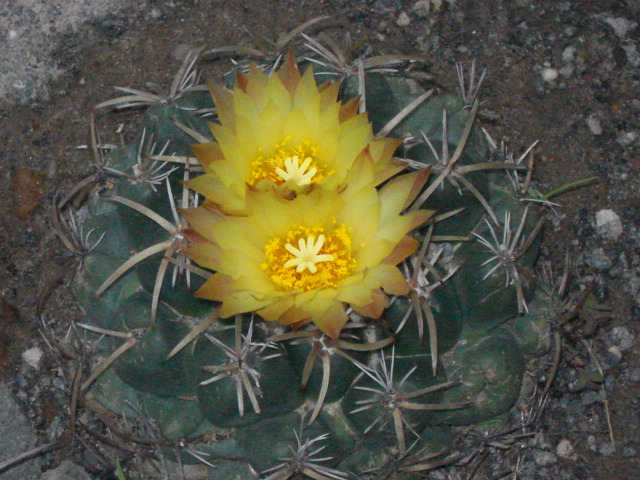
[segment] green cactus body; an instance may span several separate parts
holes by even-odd
[[[431,270],[407,263],[407,275],[420,270],[410,281],[412,293],[395,297],[378,321],[352,316],[358,327],[333,340],[303,326],[297,331],[263,322],[258,315],[245,314],[228,320],[215,320],[216,303],[193,296],[205,280],[194,273],[187,283],[186,270],[173,276],[179,264],[185,225],[178,225],[179,208],[185,206],[182,182],[186,177],[184,164],[150,164],[149,155],[192,157],[191,145],[212,136],[202,112],[213,107],[209,93],[194,89],[146,110],[135,146],[109,153],[106,166],[123,174],[110,177],[113,188],[93,198],[88,206],[92,214],[83,227],[105,236],[86,258],[75,291],[85,314],[84,322],[96,328],[128,334],[136,340],[93,385],[92,394],[104,407],[130,418],[154,417],[166,439],[190,441],[215,466],[209,477],[242,480],[299,478],[416,478],[400,466],[408,448],[417,441],[416,451],[437,454],[452,448],[451,425],[473,425],[498,416],[513,406],[521,387],[525,357],[544,353],[549,320],[536,307],[526,311],[535,291],[533,270],[539,247],[538,224],[544,211],[524,205],[514,194],[504,167],[447,176],[424,204],[438,214],[465,209],[442,222],[420,227],[413,235],[421,240],[430,235],[451,240],[425,248],[424,259],[435,259]],[[391,135],[413,137],[415,143],[396,154],[405,156],[413,166],[433,167],[426,190],[444,169],[442,153],[452,155],[460,145],[459,167],[489,163],[489,147],[483,142],[476,127],[465,133],[473,114],[457,96],[435,92],[393,128]],[[425,93],[421,86],[399,74],[365,73],[367,114],[377,132],[409,103]],[[160,246],[155,250],[105,286],[104,281],[133,255]],[[358,76],[349,76],[340,90],[344,102],[358,94]],[[115,338],[101,343],[105,357],[128,340]],[[171,352],[193,330],[198,332],[178,353]],[[494,212],[490,215],[477,196],[481,196]],[[476,187],[473,193],[460,177]]]

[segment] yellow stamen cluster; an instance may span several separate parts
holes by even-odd
[[[284,237],[276,237],[270,240],[265,247],[265,262],[261,265],[262,269],[280,291],[289,291],[298,290],[303,292],[316,289],[336,288],[339,282],[350,275],[356,265],[356,261],[351,254],[351,239],[346,226],[343,224],[329,230],[319,226],[311,228],[302,226],[288,232]]]
[[[275,145],[270,155],[265,155],[264,150],[260,147],[258,156],[251,164],[252,171],[249,184],[253,186],[266,179],[277,185],[281,185],[287,182],[293,187],[297,187],[320,182],[334,171],[328,171],[321,163],[318,158],[317,148],[307,140],[298,145],[291,145],[291,137],[287,136],[283,141]]]

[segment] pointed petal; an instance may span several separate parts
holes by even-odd
[[[190,258],[200,266],[213,270],[219,270],[220,264],[218,256],[223,252],[217,245],[209,242],[202,242],[204,243],[195,244],[188,247],[184,252]]]
[[[343,327],[349,319],[341,302],[336,301],[332,301],[327,309],[318,317],[312,317],[313,323],[324,333],[334,339],[338,338]]]
[[[355,97],[343,104],[340,110],[339,120],[342,122],[346,121],[351,118],[357,115],[358,111],[359,101],[359,97]]]
[[[257,311],[257,314],[267,321],[280,321],[282,324],[281,317],[295,305],[294,296],[290,294],[288,295],[284,295],[269,305]]]
[[[383,293],[381,289],[377,289],[372,292],[372,301],[364,307],[352,306],[354,311],[366,317],[378,319],[381,316],[383,312],[387,307],[389,303],[388,297]]]
[[[232,125],[235,123],[235,115],[233,107],[233,97],[231,92],[218,85],[213,82],[208,82],[207,84],[213,98],[216,109],[220,122],[225,124]]]
[[[212,162],[224,160],[224,157],[217,142],[204,143],[191,145],[191,150],[193,151],[199,162],[205,169],[205,171],[210,172],[211,170],[209,166]]]
[[[218,273],[216,273],[202,285],[195,295],[202,298],[219,301],[229,296],[234,293],[233,283],[234,283],[233,279],[229,276]]]
[[[380,265],[368,272],[371,279],[381,286],[385,292],[394,295],[407,295],[411,289],[407,281],[401,272],[396,266],[388,265]]]
[[[420,243],[413,238],[408,236],[404,236],[389,255],[382,261],[383,264],[390,265],[397,265],[413,253],[419,247]]]
[[[301,78],[292,48],[290,48],[284,63],[278,73],[282,83],[292,96]]]

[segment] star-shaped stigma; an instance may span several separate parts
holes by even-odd
[[[329,254],[319,254],[325,239],[324,235],[320,234],[317,239],[313,236],[307,237],[306,241],[302,237],[298,240],[298,249],[289,243],[284,246],[295,258],[288,260],[284,265],[286,268],[295,267],[298,273],[302,272],[307,269],[312,273],[317,273],[316,263],[325,262],[329,262],[334,260],[334,256]]]
[[[281,167],[276,168],[276,172],[284,181],[299,187],[307,185],[311,183],[318,170],[315,166],[310,168],[312,161],[312,157],[307,157],[300,165],[298,156],[294,155],[293,157],[288,157],[284,159],[284,165],[285,169],[279,168]]]

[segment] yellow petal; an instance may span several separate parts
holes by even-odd
[[[388,297],[379,289],[375,289],[372,294],[372,299],[370,303],[363,307],[358,306],[354,306],[353,309],[357,313],[366,317],[375,318],[375,319],[379,318],[387,307],[389,303]]]
[[[210,143],[195,144],[190,146],[192,150],[198,159],[199,163],[205,168],[205,171],[210,172],[209,164],[213,162],[225,159],[219,147],[219,145],[215,142],[208,142]]]
[[[209,241],[214,242],[215,240],[212,232],[216,224],[222,220],[222,218],[211,211],[201,206],[196,208],[182,210],[181,213],[192,228]]]
[[[394,295],[405,295],[409,293],[410,287],[404,276],[398,268],[398,267],[390,265],[380,265],[368,271],[368,275],[375,283],[383,288],[385,292]]]
[[[231,277],[218,273],[216,273],[201,286],[195,294],[196,296],[207,299],[220,301],[229,297],[235,293],[233,286],[234,281]]]
[[[357,263],[357,270],[360,271],[366,268],[371,268],[381,263],[384,259],[390,255],[396,244],[382,238],[381,240],[376,240],[370,241],[362,248],[357,251],[355,256]]]
[[[255,298],[251,292],[242,291],[238,292],[236,291],[231,297],[225,297],[222,305],[218,309],[218,315],[222,318],[227,318],[240,313],[244,313],[256,311],[271,303],[270,299],[259,300]]]
[[[232,98],[232,93],[212,82],[208,82],[208,87],[212,95],[218,116],[219,120],[224,124],[233,125],[235,122],[235,117]]]
[[[257,311],[260,316],[267,321],[279,321],[284,314],[294,306],[294,295],[282,295],[277,300]],[[295,321],[301,320],[300,318]],[[294,323],[293,321],[288,323]]]
[[[340,110],[340,121],[343,122],[353,117],[358,114],[358,110],[360,97],[355,97],[343,104]]]
[[[300,74],[292,49],[290,49],[284,63],[277,76],[281,81],[283,85],[292,96],[300,80]]]
[[[361,283],[353,284],[340,288],[338,294],[337,299],[343,302],[349,303],[352,306],[365,306],[371,302],[372,298],[372,290],[368,285],[364,285]]]
[[[327,81],[321,85],[318,89],[321,95],[321,112],[326,108],[334,105],[338,105],[337,100],[340,89],[341,86],[339,82]]]
[[[187,255],[200,266],[213,270],[219,270],[220,265],[219,256],[222,252],[222,250],[214,244],[207,242],[191,245],[183,252]]]
[[[210,201],[219,206],[225,212],[229,214],[236,214],[243,213],[246,208],[245,198],[240,194],[246,192],[242,185],[236,184],[225,186],[218,180],[218,176],[214,174],[202,175],[186,182],[185,183],[188,187],[202,195]]]
[[[343,327],[348,322],[348,317],[344,309],[344,307],[340,302],[332,301],[329,307],[318,317],[312,317],[312,320],[319,329],[330,337],[334,339],[338,338]]]
[[[382,262],[383,264],[392,265],[397,265],[404,260],[415,251],[418,247],[420,245],[418,241],[408,236],[404,236],[395,246],[393,250]]]

